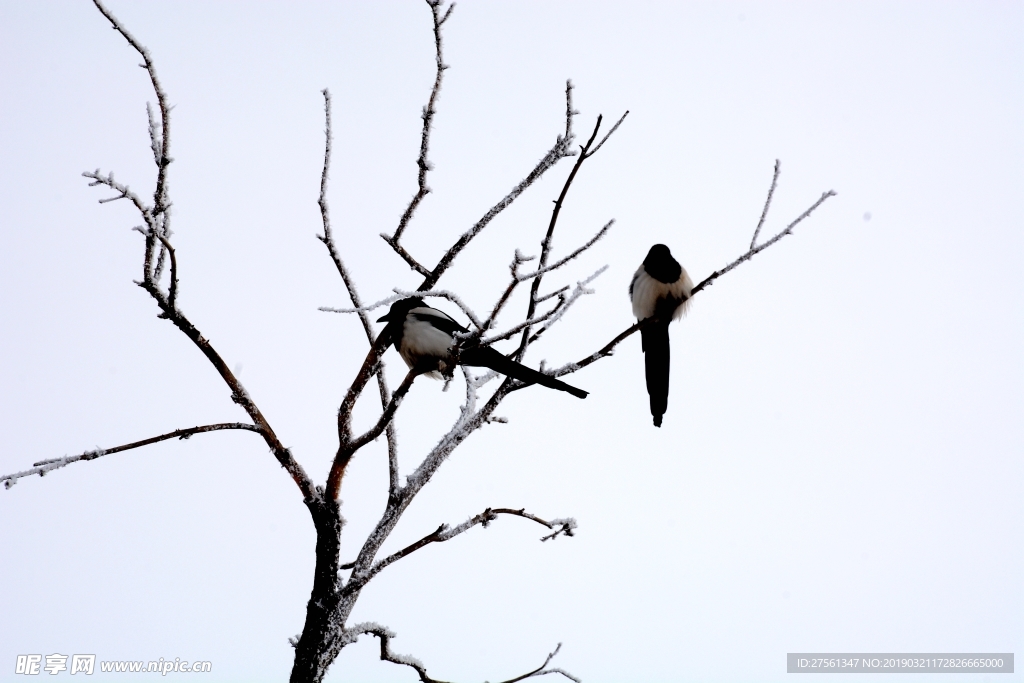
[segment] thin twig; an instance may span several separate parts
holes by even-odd
[[[753,234],[750,246],[750,250],[755,247],[757,239],[767,216],[780,173],[780,160],[776,159],[774,168],[773,178],[761,216]]]
[[[357,313],[361,315],[404,298],[412,297],[427,298],[441,298],[450,301],[460,308],[475,327],[482,330],[482,324],[473,310],[454,292],[447,290],[411,291],[393,288],[394,294],[371,304],[365,306],[350,308],[319,307],[318,310],[325,312],[348,314]]]
[[[392,395],[391,399],[374,425],[362,435],[352,440],[346,450],[353,453],[378,437],[392,421],[393,416],[401,404],[416,377],[419,373],[414,370],[410,370],[402,382]]]
[[[556,673],[562,675],[575,683],[582,683],[580,679],[560,668],[556,668],[548,669],[547,667],[550,662],[560,651],[562,643],[558,643],[554,651],[548,654],[543,664],[536,669],[521,676],[506,680],[500,683],[513,683],[533,677]]]
[[[481,340],[480,346],[488,346],[498,341],[501,341],[513,337],[524,328],[539,324],[548,320],[558,312],[566,302],[566,297],[560,296],[557,304],[548,311],[532,319],[521,322],[514,326],[503,332]]]
[[[566,180],[558,197],[555,201],[547,231],[541,243],[541,252],[537,272],[532,283],[525,318],[530,319],[535,316],[538,294],[549,255],[553,245],[553,235],[561,210],[570,187],[584,161],[592,156],[597,150],[619,126],[625,118],[625,113],[603,139],[598,147],[591,150],[601,125],[603,118],[600,114],[596,120],[594,129],[587,143],[581,147],[578,158]],[[519,347],[514,356],[515,360],[521,362],[531,341],[531,328],[527,327],[523,331]],[[599,234],[595,241],[611,226],[610,222]],[[571,91],[567,87],[567,98]]]
[[[176,309],[176,299],[178,283],[177,270],[177,265],[175,251],[169,240],[162,235],[157,235],[158,239],[160,240],[170,257],[171,269],[171,280],[168,292],[168,304],[172,309]]]
[[[583,296],[594,293],[594,290],[586,286],[602,274],[609,268],[605,265],[583,280],[577,282],[577,286],[569,296],[564,298],[560,297],[560,304],[555,309],[550,319],[546,321],[545,326],[533,334],[529,339],[529,343],[532,343],[560,320],[574,303]]]
[[[176,430],[165,434],[111,448],[90,450],[78,455],[40,461],[33,464],[33,468],[9,475],[0,476],[0,480],[6,488],[10,489],[19,478],[35,475],[43,476],[49,472],[75,462],[92,460],[106,455],[129,450],[171,439],[187,439],[195,434],[224,430],[244,430],[261,433],[260,428],[252,424],[234,422],[236,423],[221,423]]]
[[[381,233],[381,236],[395,251],[401,257],[409,264],[412,269],[424,276],[430,276],[431,271],[420,263],[400,244],[391,237],[385,233]]]
[[[744,254],[722,269],[716,271],[696,285],[691,292],[691,297],[714,282],[718,278],[732,270],[744,262],[749,260],[754,256],[777,242],[785,236],[790,234],[794,228],[829,198],[836,195],[836,191],[830,190],[820,195],[822,196],[784,229],[769,240],[756,247],[749,250]]]
[[[381,235],[398,252],[401,237],[420,202],[431,190],[427,184],[427,175],[433,166],[428,158],[433,119],[436,113],[435,104],[441,88],[444,72],[450,67],[443,62],[442,26],[448,20],[455,5],[451,3],[442,17],[441,10],[442,2],[438,0],[426,0],[432,11],[435,48],[436,75],[429,99],[423,109],[421,117],[423,121],[421,136],[420,152],[417,159],[418,175],[418,190],[403,213],[394,234],[390,237]],[[430,274],[409,255],[407,262],[425,275]]]
[[[98,168],[94,171],[90,172],[83,172],[82,176],[89,178],[94,181],[88,184],[91,187],[99,185],[104,185],[118,192],[119,196],[99,199],[98,202],[102,204],[122,199],[129,199],[140,213],[150,228],[153,228],[153,221],[151,208],[143,202],[136,194],[132,192],[128,186],[115,181],[113,172],[109,172],[107,176],[103,176]]]
[[[461,235],[455,243],[441,258],[434,268],[417,289],[423,291],[431,289],[451,265],[455,258],[467,245],[477,235],[500,213],[510,205],[548,170],[563,158],[576,155],[576,153],[571,147],[574,137],[572,130],[572,118],[576,112],[572,109],[571,102],[572,82],[567,80],[566,95],[567,102],[566,127],[566,135],[559,135],[551,149],[544,155],[531,172],[502,199],[489,210],[468,230]]]
[[[548,227],[544,238],[541,243],[541,252],[538,264],[538,276],[533,279],[525,318],[529,319],[534,316],[536,309],[536,297],[540,287],[543,274],[553,243],[553,235],[561,209],[571,185],[583,163],[588,157],[587,153],[596,138],[602,122],[603,118],[600,114],[596,120],[594,129],[587,143],[583,145],[576,161],[566,180],[558,197],[555,201]],[[515,357],[516,361],[521,361],[526,349],[529,336],[529,329],[523,331],[523,337]]]
[[[611,135],[615,133],[630,112],[627,110],[598,143],[594,148],[587,153],[588,156],[592,156],[598,152],[599,150],[611,136]]]
[[[611,219],[586,243],[565,257],[551,265],[540,268],[536,271],[531,273],[527,273],[521,276],[521,280],[526,280],[539,277],[547,273],[560,268],[570,261],[576,258],[603,238],[615,223],[615,219]],[[538,303],[544,299],[534,299]]]
[[[571,287],[566,285],[546,295],[537,298],[536,301],[538,304],[565,292]]]
[[[535,257],[529,257],[522,255],[519,249],[515,249],[513,260],[509,266],[511,278],[509,284],[492,308],[492,310],[480,329],[480,334],[484,333],[494,325],[497,317],[517,286],[522,282],[519,276],[519,266],[523,263],[534,259]]]
[[[427,673],[425,665],[415,657],[395,653],[390,646],[390,640],[397,636],[393,631],[373,622],[364,622],[344,630],[342,638],[349,643],[355,642],[359,636],[365,634],[372,635],[378,638],[380,643],[380,660],[410,667],[416,671],[419,676],[421,683],[446,683],[446,682],[431,678]]]

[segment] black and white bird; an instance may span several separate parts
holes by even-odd
[[[668,246],[656,243],[650,250],[643,263],[633,276],[629,289],[633,313],[640,322],[651,317],[656,318],[641,329],[642,347],[645,357],[646,380],[654,426],[660,427],[666,410],[669,390],[670,356],[669,323],[682,317],[687,307],[693,287],[692,281],[685,270],[672,256]]]
[[[378,322],[387,322],[384,333],[409,367],[429,376],[439,379],[455,370],[451,364],[455,361],[456,333],[467,333],[467,329],[440,310],[427,306],[422,298],[410,297],[394,302],[386,316],[379,318]],[[479,346],[477,341],[458,348],[457,363],[466,366],[485,367],[528,384],[536,384],[567,392],[579,398],[586,398],[588,393],[550,376],[529,368],[508,358],[490,346]]]

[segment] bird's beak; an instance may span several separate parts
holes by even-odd
[[[377,322],[383,322],[388,321],[391,319],[389,317],[390,313],[385,315],[378,319],[377,318]]]

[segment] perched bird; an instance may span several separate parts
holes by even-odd
[[[642,346],[645,356],[646,380],[654,426],[661,427],[662,417],[666,411],[669,389],[670,356],[669,323],[681,317],[687,308],[693,286],[692,282],[684,268],[673,258],[668,246],[656,243],[650,250],[643,263],[635,273],[629,287],[629,291],[633,312],[639,321],[651,318],[655,319],[641,329]]]
[[[379,318],[378,322],[387,322],[384,333],[410,368],[436,378],[451,374],[454,369],[452,362],[467,366],[485,367],[528,384],[537,384],[567,392],[579,398],[586,398],[588,393],[550,376],[529,368],[508,358],[490,346],[479,346],[478,341],[470,342],[469,346],[456,349],[455,334],[469,331],[440,310],[427,306],[422,298],[411,297],[394,302],[386,316]]]

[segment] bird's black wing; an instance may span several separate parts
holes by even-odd
[[[437,309],[426,307],[421,307],[410,311],[409,315],[417,320],[425,322],[438,329],[451,334],[468,332],[467,329],[445,314]]]

